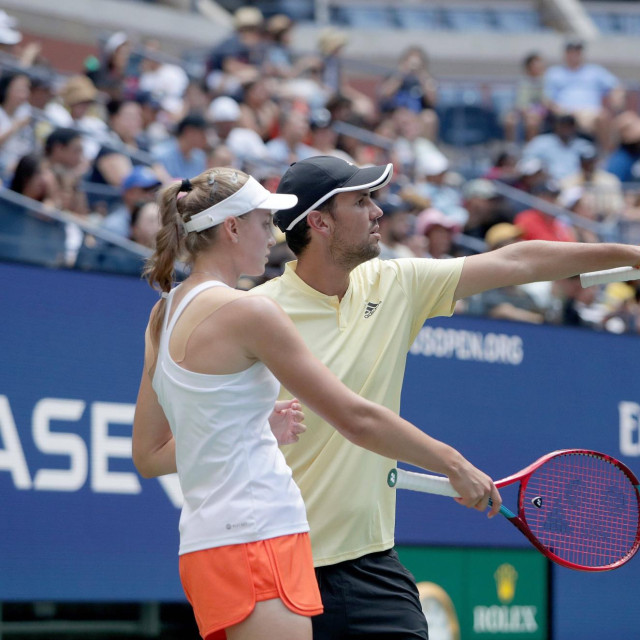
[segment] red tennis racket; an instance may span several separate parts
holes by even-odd
[[[519,482],[517,515],[503,505],[499,511],[527,537],[532,544],[547,557],[558,564],[568,568],[587,571],[603,571],[620,567],[631,559],[640,546],[640,488],[638,479],[623,463],[608,455],[589,450],[569,449],[549,453],[522,470],[494,483],[499,488]],[[393,468],[388,474],[387,483],[392,487],[454,497],[458,496],[447,478]]]

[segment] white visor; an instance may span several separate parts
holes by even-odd
[[[188,232],[199,232],[221,223],[229,216],[240,216],[256,209],[264,209],[273,211],[290,209],[298,203],[298,197],[292,194],[281,194],[271,193],[252,177],[249,177],[248,181],[233,195],[195,215],[189,221],[184,223],[184,229]]]

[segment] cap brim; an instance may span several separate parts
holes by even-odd
[[[258,208],[271,210],[273,212],[280,210],[287,210],[296,206],[298,202],[298,197],[293,194],[285,194],[271,193],[267,199]]]
[[[393,174],[393,165],[390,163],[386,165],[368,167],[357,169],[353,174],[343,185],[332,190],[325,194],[318,200],[305,210],[298,215],[291,221],[279,223],[280,228],[284,231],[289,231],[311,211],[315,209],[330,198],[339,193],[361,190],[366,190],[373,191],[379,189],[389,183]]]
[[[361,168],[335,192],[341,192],[352,191],[362,189],[376,190],[381,188],[388,184],[391,179],[393,172],[393,166],[390,162],[389,164],[380,166],[374,166]]]

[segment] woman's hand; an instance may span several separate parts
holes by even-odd
[[[269,423],[279,445],[292,444],[299,440],[299,435],[305,431],[307,427],[303,424],[304,416],[301,406],[296,398],[290,400],[276,401],[274,410],[269,419]]]

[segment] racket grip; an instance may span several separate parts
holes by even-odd
[[[394,468],[390,470],[387,479],[388,486],[398,489],[405,489],[438,495],[452,497],[460,497],[446,477],[414,472]]]
[[[586,273],[580,275],[581,284],[583,288],[596,285],[640,279],[640,269],[628,266],[605,270]]]

